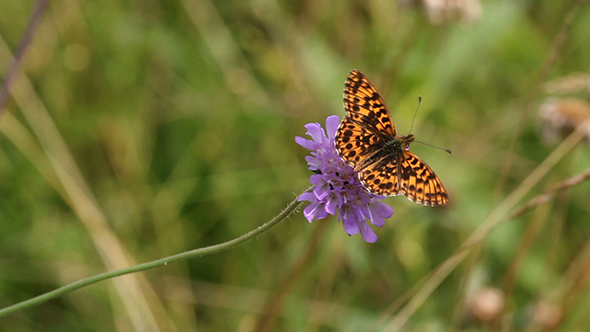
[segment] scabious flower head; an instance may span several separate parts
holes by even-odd
[[[357,172],[340,158],[335,147],[334,140],[340,121],[339,116],[333,115],[326,118],[326,131],[317,123],[306,124],[307,134],[311,140],[300,137],[295,138],[296,143],[311,151],[311,156],[306,157],[309,169],[316,173],[310,177],[310,181],[314,186],[312,191],[304,193],[298,200],[303,201],[311,202],[304,210],[304,216],[311,222],[316,219],[322,219],[330,215],[335,215],[339,210],[338,219],[342,223],[346,232],[350,235],[361,233],[365,241],[372,243],[377,240],[377,236],[367,222],[368,219],[375,226],[380,227],[384,226],[384,219],[393,216],[393,209],[379,200],[385,197],[375,195],[365,190],[359,181]]]

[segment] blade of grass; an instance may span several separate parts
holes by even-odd
[[[253,72],[252,68],[242,52],[238,43],[232,35],[231,31],[213,2],[207,0],[199,1],[193,1],[183,0],[182,3],[186,12],[202,36],[212,55],[219,64],[219,67],[225,77],[227,84],[231,91],[243,99],[266,109],[276,109],[274,100],[264,89],[260,84]]]
[[[259,318],[253,331],[262,332],[270,331],[274,330],[278,318],[285,305],[286,300],[289,294],[297,284],[304,274],[305,270],[309,265],[315,255],[321,240],[324,236],[328,223],[324,222],[320,222],[314,229],[311,240],[307,244],[303,251],[300,253],[299,257],[286,274],[286,276],[271,297],[267,301],[264,307],[263,313]]]
[[[39,141],[40,146],[53,168],[66,195],[65,200],[85,226],[96,248],[107,268],[114,269],[132,265],[133,261],[109,225],[68,148],[44,105],[36,94],[32,84],[18,67],[11,92],[13,97]],[[150,303],[155,306],[157,312],[166,312],[146,279],[140,276],[129,276],[122,280],[116,280],[114,283],[134,325],[137,330],[160,330],[144,292],[150,293]],[[0,38],[0,51],[2,57],[9,58],[11,54],[4,40]],[[172,322],[168,319],[168,326],[173,326]]]

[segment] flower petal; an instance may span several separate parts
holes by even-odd
[[[365,241],[371,243],[377,241],[377,236],[368,222],[381,228],[385,224],[385,218],[392,217],[393,209],[380,201],[383,197],[371,193],[365,190],[358,179],[358,173],[339,156],[334,141],[340,122],[340,118],[334,115],[326,118],[325,131],[319,123],[310,123],[305,126],[307,130],[306,134],[310,136],[312,140],[301,137],[296,137],[294,142],[311,151],[309,155],[305,157],[309,169],[315,172],[309,179],[314,186],[313,190],[300,196],[299,201],[310,201],[309,205],[304,209],[303,214],[310,222],[317,219],[322,219],[330,215],[338,215],[338,220],[342,222],[345,231],[350,235],[361,233]]]
[[[394,211],[392,207],[382,202],[377,200],[373,200],[372,202],[368,204],[369,209],[375,214],[377,214],[382,217],[385,218],[389,218],[393,215]]]
[[[341,213],[342,223],[347,234],[352,235],[359,233],[359,226],[356,220],[348,211],[347,209],[341,209]]]
[[[313,191],[319,201],[323,201],[330,193],[330,191],[327,185],[327,183],[323,182],[318,184],[314,187]]]
[[[317,202],[317,199],[314,193],[310,192],[306,192],[299,196],[298,201],[302,201]]]
[[[336,115],[332,115],[327,117],[326,122],[326,131],[329,139],[333,139],[335,136],[340,123],[340,117]]]
[[[306,218],[310,223],[315,219],[322,219],[326,217],[327,215],[324,208],[323,204],[316,202],[309,204],[306,208],[305,208],[303,213]]]
[[[296,143],[309,150],[314,150],[315,148],[315,143],[313,141],[306,139],[302,137],[296,136],[295,139]]]
[[[320,143],[323,141],[323,137],[325,137],[325,134],[323,128],[317,123],[312,123],[305,125],[305,126],[307,130],[307,134],[312,137],[313,141]]]
[[[325,176],[322,174],[315,174],[310,177],[310,182],[315,185],[322,184],[322,183],[326,183],[328,181],[325,181]]]
[[[339,201],[336,195],[330,195],[327,200],[325,209],[326,211],[327,212],[332,215],[335,215],[338,207],[338,201]]]
[[[362,235],[364,240],[369,243],[373,243],[377,241],[378,238],[374,231],[364,222],[358,222],[361,234]]]

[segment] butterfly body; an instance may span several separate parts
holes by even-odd
[[[394,136],[390,137],[383,143],[383,148],[389,151],[399,153],[403,153],[403,150],[409,150],[410,143],[415,140],[415,136],[411,134],[407,136]]]
[[[403,155],[403,151],[409,147],[409,142],[414,139],[412,134],[409,141],[406,137],[400,137],[394,136],[384,137],[381,144],[376,144],[373,154],[369,155],[355,166],[354,167],[356,171],[360,171],[365,168],[377,162],[381,161],[385,161],[391,159],[399,159]]]
[[[404,195],[409,199],[418,203],[431,206],[444,205],[448,202],[448,195],[441,181],[430,168],[418,157],[409,150],[410,144],[414,139],[414,135],[398,136],[389,112],[383,100],[375,88],[359,70],[351,71],[345,84],[344,97],[344,104],[347,114],[342,121],[336,135],[335,144],[340,157],[357,171],[360,181],[367,190],[375,194],[385,196]]]

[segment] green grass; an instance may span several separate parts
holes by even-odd
[[[35,307],[0,318],[0,331],[146,331],[261,331],[262,321],[270,331],[346,331],[379,330],[406,311],[412,314],[403,328],[414,331],[538,331],[531,313],[539,300],[550,303],[563,315],[557,330],[587,331],[590,307],[587,277],[590,228],[587,182],[572,188],[513,220],[502,214],[501,224],[482,240],[414,312],[402,305],[426,289],[420,283],[448,259],[558,146],[543,143],[536,109],[547,97],[542,84],[590,69],[590,10],[587,4],[575,7],[570,27],[566,18],[574,1],[484,1],[481,18],[473,24],[430,24],[423,7],[411,8],[394,1],[177,1],[85,2],[52,0],[33,40],[0,121],[0,307],[8,306],[91,275],[234,239],[272,218],[309,185],[304,149],[293,142],[295,136],[304,136],[306,122],[323,122],[331,114],[343,115],[342,92],[348,71],[362,69],[384,96],[400,133],[409,131],[418,95],[424,97],[413,133],[423,141],[453,150],[453,156],[415,143],[411,148],[436,171],[449,191],[451,202],[446,208],[426,208],[398,196],[385,200],[396,212],[378,232],[379,242],[367,245],[359,235],[348,237],[334,217],[309,224],[301,214],[236,249],[93,285]],[[35,2],[0,0],[0,75],[5,75]],[[524,198],[514,201],[509,213],[557,183],[589,168],[588,145],[580,145],[565,155],[541,181],[524,190]],[[503,291],[507,307],[493,323],[480,321],[469,313],[473,296],[486,286]],[[590,90],[571,91],[572,96],[588,99]],[[566,40],[555,42],[561,31]],[[277,319],[265,320],[270,311]]]

